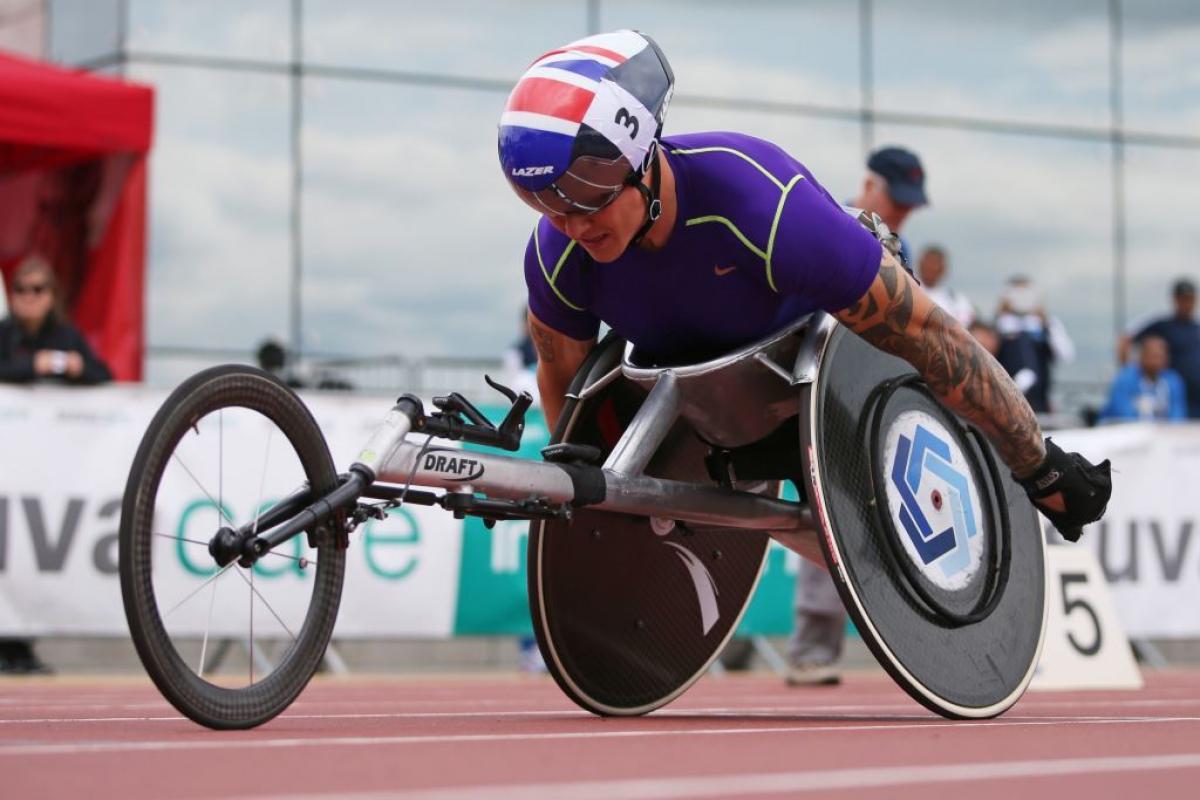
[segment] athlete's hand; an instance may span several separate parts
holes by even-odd
[[[1017,480],[1040,511],[1047,517],[1067,540],[1074,542],[1080,538],[1083,526],[1102,518],[1111,494],[1111,465],[1108,459],[1095,466],[1078,453],[1066,453],[1049,439],[1045,441],[1046,457],[1041,466],[1029,477]]]

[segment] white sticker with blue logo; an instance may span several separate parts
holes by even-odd
[[[909,557],[927,579],[944,590],[954,591],[966,588],[981,565],[983,545],[982,509],[967,458],[943,424],[926,412],[911,410],[899,414],[887,432],[884,445],[884,459],[888,505],[894,530]]]

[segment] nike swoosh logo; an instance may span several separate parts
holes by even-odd
[[[715,275],[720,276],[724,276],[736,270],[737,268],[736,266],[723,268],[714,266],[714,271]]]

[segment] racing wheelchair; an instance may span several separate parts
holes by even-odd
[[[737,352],[690,364],[659,364],[611,333],[594,349],[576,375],[551,445],[536,459],[497,454],[518,449],[532,398],[489,381],[511,404],[498,426],[458,393],[432,399],[432,410],[412,394],[400,397],[345,472],[337,473],[319,423],[294,393],[270,375],[247,366],[220,366],[194,375],[170,395],[149,426],[129,472],[120,525],[120,579],[125,609],[136,650],[159,691],[183,714],[209,728],[253,728],[287,709],[319,667],[337,619],[351,532],[401,507],[428,506],[486,521],[529,520],[528,595],[538,645],[557,685],[579,706],[599,715],[642,715],[673,701],[703,674],[735,631],[763,569],[771,537],[828,568],[855,626],[883,668],[917,702],[947,718],[986,718],[1001,714],[1017,701],[1033,676],[1045,630],[1044,541],[1037,513],[979,433],[942,407],[905,362],[879,352],[819,311]],[[256,634],[283,642],[272,666],[234,679],[211,670],[211,643],[219,636],[248,636],[253,650]],[[285,572],[296,579],[283,600],[268,599],[264,575]],[[255,504],[238,512],[225,493],[232,486],[257,487]],[[795,482],[800,501],[780,499],[781,482]],[[255,438],[266,445],[250,456],[235,447]],[[216,587],[229,580],[241,589],[221,594]],[[203,494],[180,512],[181,496]],[[177,579],[181,562],[190,580]]]

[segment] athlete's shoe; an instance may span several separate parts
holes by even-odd
[[[799,663],[790,666],[785,677],[786,684],[793,687],[804,686],[829,686],[838,685],[841,681],[841,674],[837,669],[829,665],[812,663]]]

